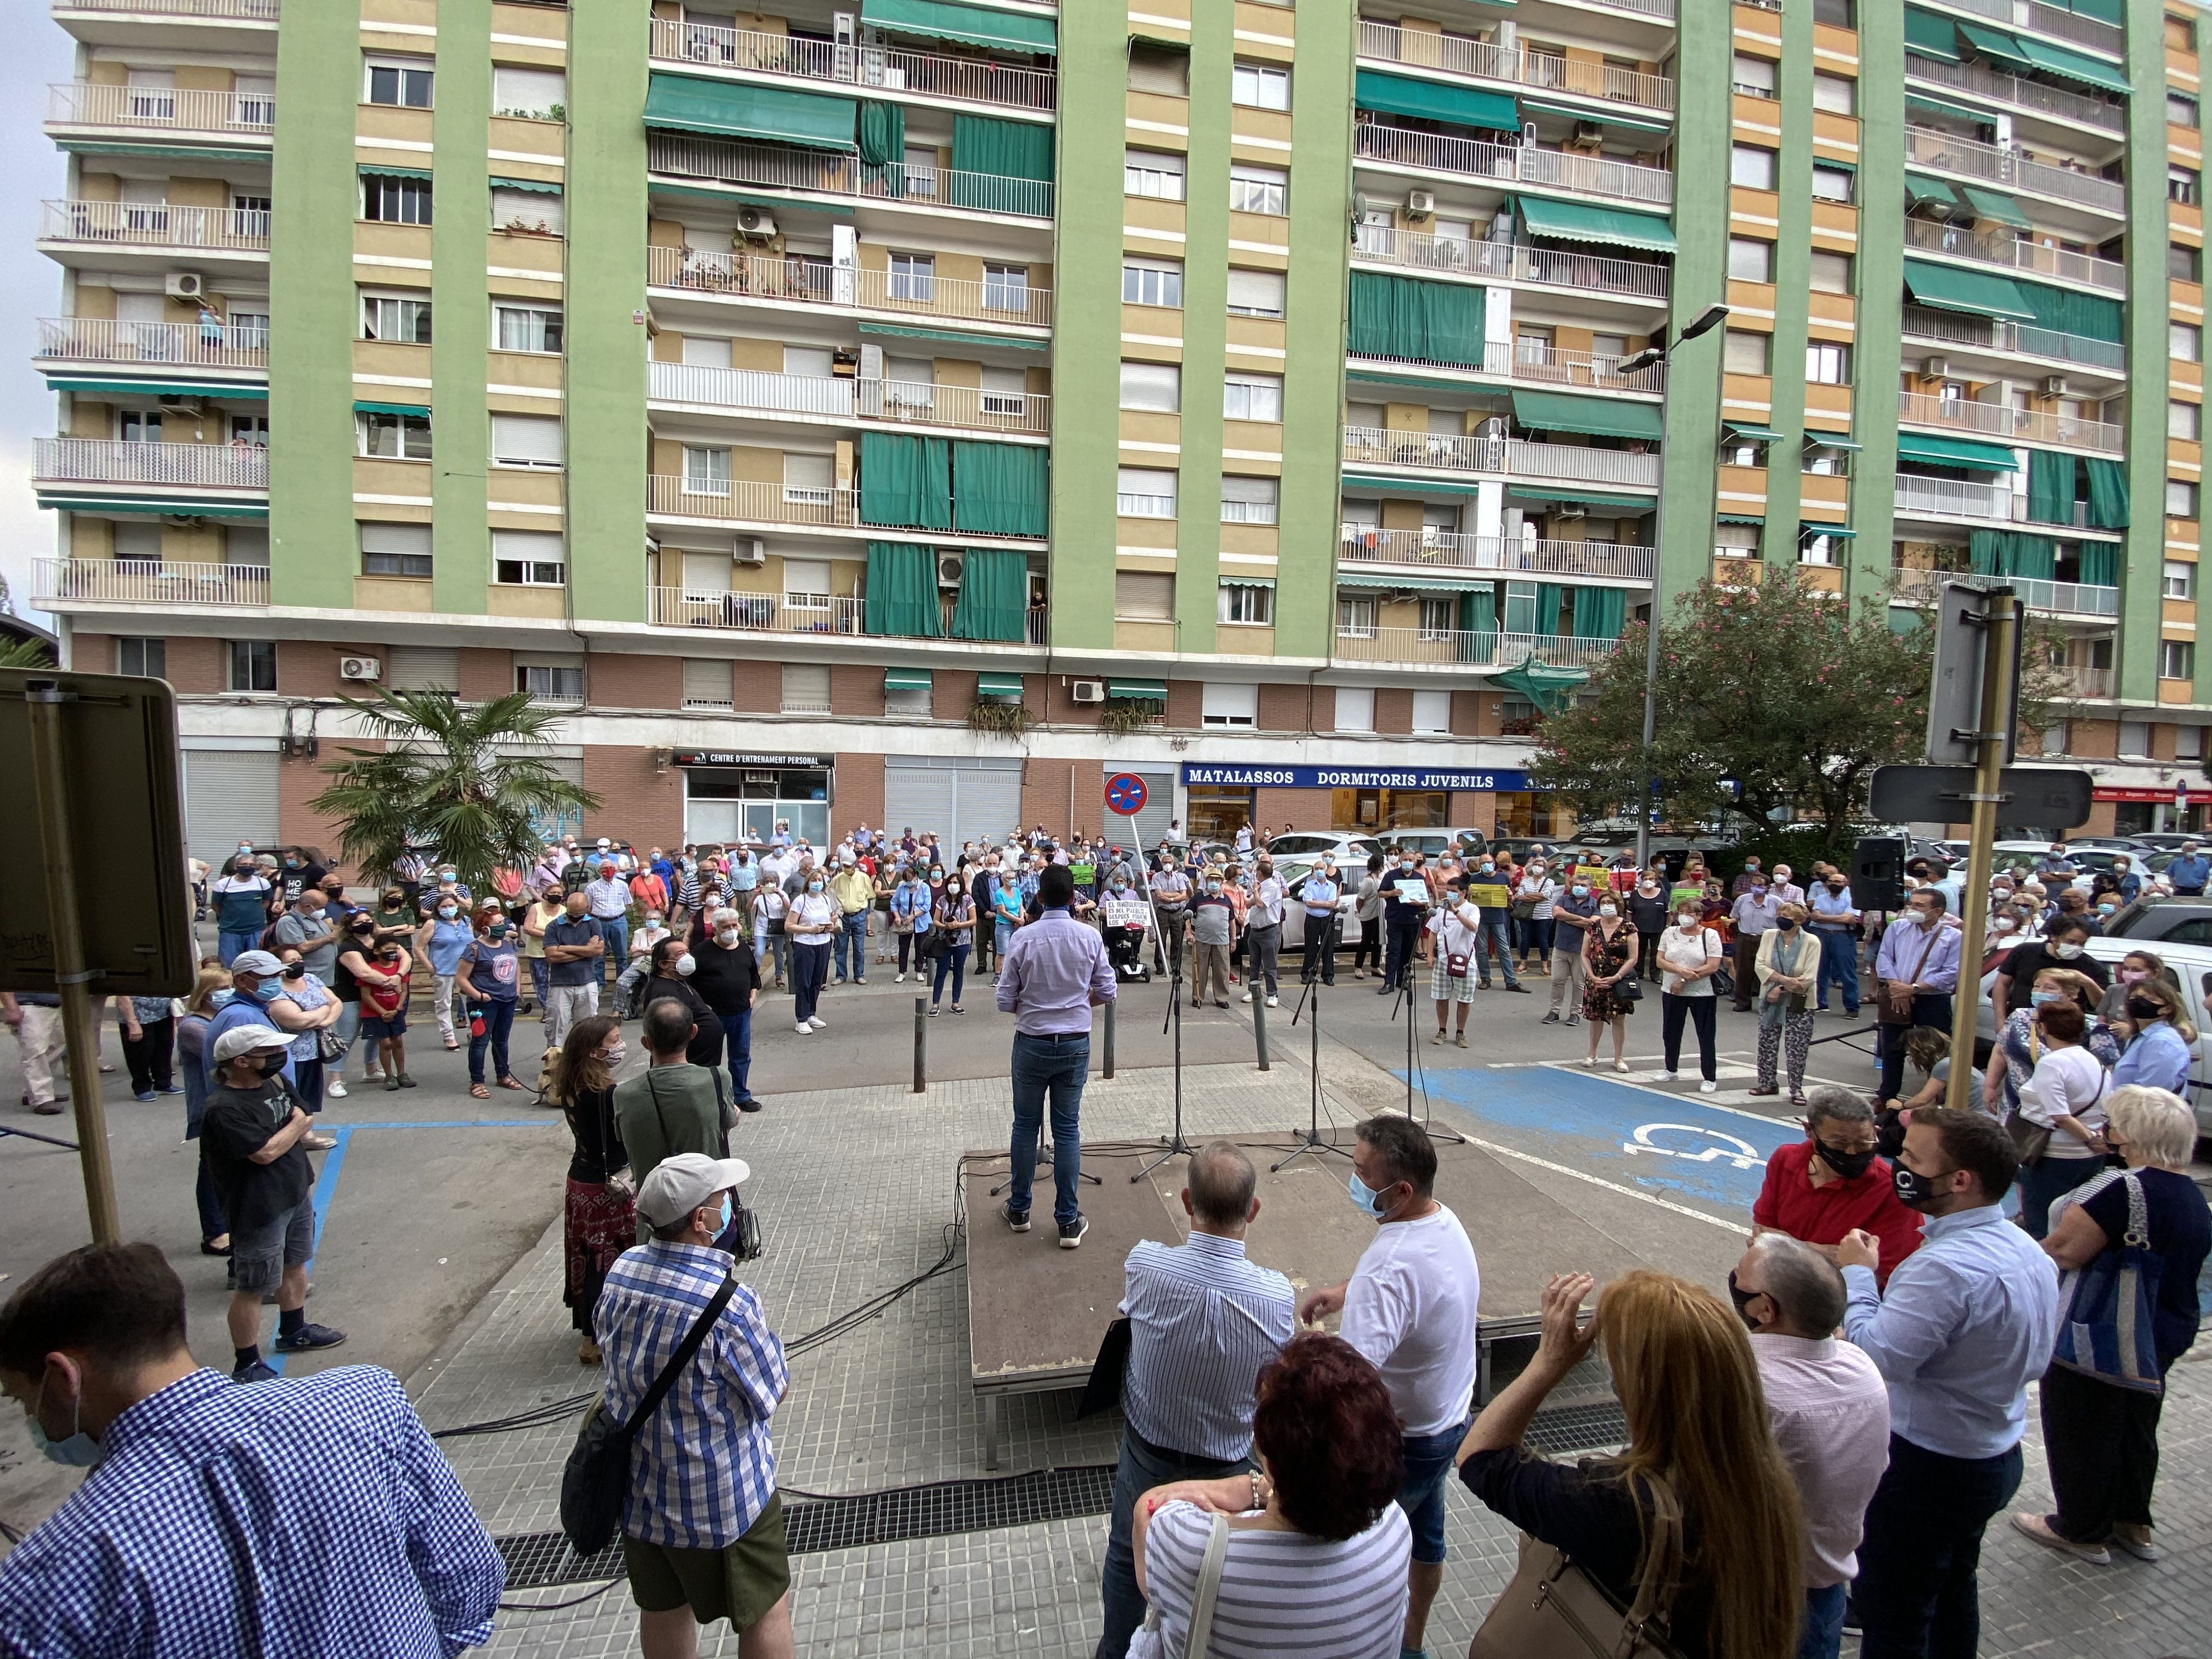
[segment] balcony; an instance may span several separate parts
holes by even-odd
[[[1590,3],[1610,9],[1642,15],[1656,21],[1671,21],[1675,18],[1676,9],[1674,0],[1589,0]]]
[[[137,322],[93,318],[40,319],[40,342],[36,356],[42,363],[67,361],[137,368],[223,368],[259,370],[265,375],[268,361],[268,330],[259,324],[243,327],[216,321],[205,324]]]
[[[1344,443],[1344,462],[1360,466],[1387,465],[1583,483],[1607,483],[1656,489],[1660,479],[1658,453],[1553,444],[1510,438],[1444,434],[1347,426]],[[1408,478],[1407,486],[1418,489],[1419,480]]]
[[[1560,349],[1526,338],[1508,342],[1485,342],[1484,363],[1474,366],[1366,352],[1348,353],[1351,362],[1447,370],[1492,376],[1530,384],[1626,393],[1662,394],[1664,388],[1664,362],[1622,374],[1619,366],[1624,360],[1620,356]]]
[[[1963,227],[1907,217],[1904,222],[1905,250],[1936,253],[1992,265],[2028,275],[2052,277],[2118,294],[2126,292],[2125,267],[2121,264],[2012,236],[2009,233],[1978,233]]]
[[[1926,517],[1953,518],[1990,522],[2010,522],[2016,517],[2025,520],[2024,500],[2014,495],[2008,483],[1981,483],[1899,473],[1894,481],[1894,509],[1897,514]]]
[[[1054,71],[871,46],[859,46],[657,16],[651,20],[649,53],[656,60],[848,85],[863,89],[909,92],[933,101],[955,100],[1049,113],[1054,108]]]
[[[1619,642],[1613,639],[1588,639],[1552,635],[1394,627],[1358,628],[1338,626],[1334,658],[1340,662],[1452,666],[1471,669],[1512,668],[1531,660],[1550,667],[1587,667],[1611,653]]]
[[[267,606],[270,571],[266,566],[210,563],[177,563],[161,560],[34,559],[32,602],[47,609],[58,602],[84,601],[132,605],[181,606]]]
[[[647,133],[648,172],[734,185],[764,186],[853,198],[1010,216],[1048,219],[1053,213],[1053,182],[893,163],[878,167],[863,164],[855,153],[807,151],[657,131]]]
[[[262,140],[273,136],[274,98],[269,94],[74,82],[51,85],[47,118],[48,128],[95,128],[137,134]]]
[[[2116,135],[2125,133],[2125,105],[2022,79],[1974,63],[1951,64],[1908,52],[1905,60],[1905,76],[2002,103],[2016,110],[2083,125]]]
[[[2114,586],[2092,585],[2018,577],[1998,577],[1971,572],[1899,569],[1898,593],[1900,598],[1932,600],[1946,582],[1986,588],[2006,586],[2013,590],[2031,610],[2058,615],[2098,618],[2114,618],[2118,615],[2119,589]]]
[[[1970,13],[2014,27],[2021,27],[2081,44],[2118,58],[2124,53],[2125,31],[2119,26],[2034,0],[1939,0],[1941,3],[1954,10]]]
[[[1364,223],[1354,229],[1354,261],[1431,274],[1500,280],[1664,303],[1670,291],[1670,267],[1662,264],[1564,252],[1515,242],[1446,238]]]
[[[266,254],[270,245],[270,214],[265,210],[98,201],[48,200],[43,204],[39,240],[45,242],[85,245],[104,248],[134,247],[202,253],[212,251]]]
[[[1616,67],[1570,60],[1554,53],[1522,51],[1461,37],[1404,30],[1392,24],[1362,17],[1359,21],[1358,56],[1371,60],[1438,70],[1447,73],[1667,112],[1675,108],[1675,84],[1671,79]]]
[[[2000,404],[1943,398],[1920,393],[1899,393],[1899,420],[1903,423],[1984,434],[2011,441],[2053,444],[2118,454],[2124,447],[2124,431],[2118,425],[2047,414],[2010,410]]]
[[[2101,178],[2077,166],[2052,165],[2029,158],[2021,149],[1990,145],[1933,129],[1910,125],[1905,129],[1906,164],[1994,183],[2057,198],[2101,213],[2118,216],[2125,213],[2125,191],[2122,183]]]
[[[165,18],[204,19],[274,23],[279,20],[280,0],[56,0],[52,9],[57,15],[142,15]]]
[[[2122,374],[2126,366],[2126,347],[2122,343],[2055,331],[2002,319],[1981,318],[1909,305],[1904,307],[1901,332],[1906,339],[2041,358]]]
[[[1354,125],[1356,158],[1476,179],[1504,187],[1530,185],[1663,207],[1672,204],[1674,176],[1665,170],[1581,155],[1429,133],[1364,121]]]
[[[1340,561],[1344,563],[1404,574],[1409,586],[1419,586],[1423,573],[1573,575],[1641,583],[1651,581],[1652,548],[1603,543],[1475,537],[1443,532],[1345,525],[1340,531]]]
[[[649,478],[649,514],[748,525],[878,534],[860,516],[859,491],[851,489],[810,489],[753,480],[704,480],[657,474]],[[964,530],[958,534],[963,542],[1019,542],[1036,544],[1038,538],[999,536]]]
[[[652,623],[659,625],[759,634],[826,635],[860,638],[909,637],[869,635],[865,627],[865,600],[860,598],[830,598],[818,604],[791,604],[784,594],[741,592],[693,592],[679,588],[653,588]],[[1046,607],[1036,606],[1025,611],[1024,644],[1042,647],[1046,641]],[[941,624],[948,639],[957,599],[946,593],[941,597]]]
[[[648,285],[708,295],[881,312],[920,319],[994,323],[1034,328],[1050,326],[1052,291],[1001,281],[979,282],[866,268],[838,270],[825,260],[657,246],[648,247]]]
[[[1043,394],[992,391],[975,387],[848,378],[791,375],[771,372],[657,362],[650,364],[649,398],[653,401],[704,405],[753,414],[793,416],[812,421],[867,421],[1043,436],[1050,431],[1050,398]]]
[[[267,450],[257,446],[121,441],[70,437],[38,438],[34,442],[34,481],[40,483],[112,483],[174,486],[265,491],[268,483]]]
[[[2106,699],[2112,696],[2112,670],[2108,667],[2095,667],[2066,663],[2057,669],[2066,695],[2085,699]]]

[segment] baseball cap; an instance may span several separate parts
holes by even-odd
[[[606,837],[601,837],[597,840],[596,846],[600,848],[607,848],[611,847],[611,840]]]
[[[283,963],[273,953],[259,950],[250,950],[239,954],[231,965],[234,975],[240,973],[255,975],[275,975],[282,974]]]
[[[749,1179],[750,1166],[741,1159],[714,1159],[696,1152],[672,1155],[653,1168],[640,1187],[635,1207],[655,1227],[667,1226],[705,1204],[715,1194],[735,1188]]]
[[[231,1028],[217,1038],[211,1052],[215,1065],[223,1065],[242,1054],[258,1051],[287,1048],[291,1039],[272,1027],[260,1024],[247,1024]]]

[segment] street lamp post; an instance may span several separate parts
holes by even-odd
[[[1660,657],[1661,585],[1666,544],[1664,540],[1666,484],[1663,461],[1655,529],[1651,597],[1647,620],[1647,655],[1643,703],[1641,788],[1638,829],[1637,863],[1639,872],[1649,867],[1655,787],[1653,754],[1656,738],[1656,703]],[[1727,304],[1715,302],[1682,328],[1672,343],[1650,346],[1620,362],[1617,371],[1625,377],[1669,358],[1673,350],[1717,326],[1729,313]],[[1662,401],[1662,432],[1666,407],[1671,401],[1673,376]],[[1662,442],[1662,458],[1669,446]]]

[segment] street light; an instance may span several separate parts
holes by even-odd
[[[1652,758],[1656,738],[1656,695],[1660,656],[1661,580],[1664,553],[1665,491],[1664,461],[1655,526],[1652,590],[1647,621],[1647,657],[1643,710],[1642,749],[1643,798],[1639,803],[1637,860],[1638,869],[1648,868],[1655,787]],[[1708,307],[1679,331],[1672,345],[1654,344],[1621,362],[1617,368],[1624,377],[1666,360],[1673,349],[1714,329],[1729,315],[1729,306],[1717,302]],[[1662,400],[1662,430],[1666,404]],[[1671,377],[1667,400],[1671,400]]]

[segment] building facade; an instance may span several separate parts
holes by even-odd
[[[2162,0],[1814,0],[1679,7],[1677,0],[789,0],[775,11],[657,0],[54,0],[78,58],[47,112],[68,174],[38,232],[64,279],[35,365],[60,397],[34,483],[58,530],[32,599],[58,616],[76,667],[164,674],[181,692],[192,845],[327,839],[308,807],[349,691],[444,684],[471,698],[520,690],[568,709],[555,761],[605,799],[589,833],[720,841],[787,819],[816,838],[866,821],[981,835],[1041,820],[1058,830],[1462,825],[1525,836],[1572,828],[1525,776],[1528,732],[1657,594],[1789,562],[1850,603],[1907,606],[1942,572],[2011,579],[2045,619],[2077,702],[2042,744],[2098,771],[2098,829],[2169,825],[2202,767],[2212,671],[2196,659],[2203,317],[2197,15]],[[1133,822],[1104,811],[1104,779],[1127,771],[1148,787]],[[1658,356],[1684,321],[1724,301],[1728,324]]]

